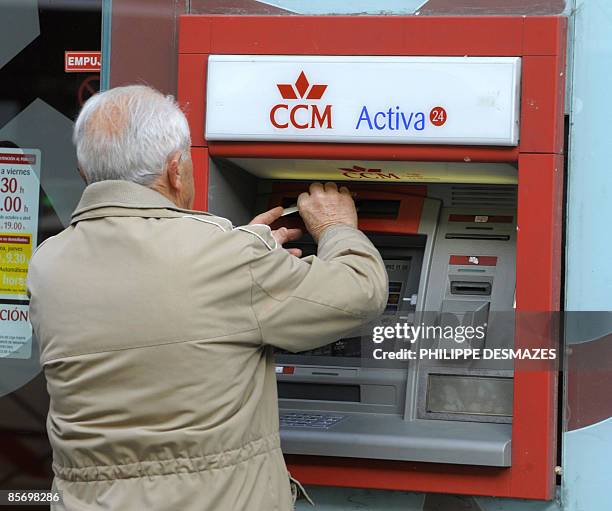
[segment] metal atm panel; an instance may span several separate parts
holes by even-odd
[[[432,396],[442,405],[443,401],[437,393],[442,386],[437,372],[427,373],[428,367],[417,362],[364,364],[360,347],[369,341],[357,331],[355,336],[317,350],[300,354],[277,354],[282,446],[285,453],[369,458],[496,466],[510,466],[511,415],[500,417],[468,409],[454,415],[448,410],[429,411],[420,400]],[[361,226],[381,252],[389,275],[389,298],[386,311],[390,321],[402,320],[414,323],[432,302],[450,302],[440,299],[440,290],[453,285],[437,281],[440,263],[448,263],[445,221],[440,213],[448,214],[443,199],[388,192],[389,187],[355,187],[355,195]],[[490,303],[473,300],[473,293],[495,291],[493,299],[497,300],[499,284],[494,277],[468,274],[469,280],[463,279],[464,289],[450,289],[450,293],[460,293],[457,310],[466,314],[473,303]],[[492,380],[478,369],[461,368],[449,373],[443,365],[441,375],[464,379],[464,386],[468,390],[486,385],[496,390],[497,381],[512,385],[512,374],[496,372],[497,380]],[[483,256],[483,263],[505,254],[504,268],[514,265],[514,234],[510,233],[504,247],[488,247],[496,256]],[[290,190],[297,186],[285,185],[287,192],[273,195],[269,206],[287,205],[295,199]],[[315,250],[311,243],[296,243],[307,255]],[[442,198],[448,186],[435,185],[428,195],[434,195],[437,187]],[[301,222],[296,219],[284,219],[285,226],[296,227]],[[488,312],[488,307],[480,305],[472,313]],[[385,200],[396,203],[394,210],[381,204]],[[481,221],[490,209],[478,210]],[[413,202],[413,208],[401,207],[401,202]],[[489,236],[495,235],[493,227],[486,226]],[[380,201],[375,207],[367,203],[373,200]],[[481,279],[482,286],[474,284],[474,279]],[[514,193],[513,186],[501,189]],[[509,289],[512,298],[514,286],[513,281]],[[384,234],[375,230],[390,231],[394,234]],[[427,189],[407,190],[425,193]],[[472,387],[466,386],[465,381],[472,381]],[[508,409],[507,400],[500,408]],[[356,441],[360,447],[357,452],[354,448]],[[513,227],[513,214],[508,216]]]

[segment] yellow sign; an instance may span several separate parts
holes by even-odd
[[[29,261],[32,253],[32,238],[30,234],[0,233],[0,293],[12,295],[26,295],[27,291],[26,282]]]

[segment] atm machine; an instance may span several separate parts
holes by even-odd
[[[561,216],[563,180],[563,97],[566,20],[560,17],[378,17],[208,16],[186,15],[180,19],[178,89],[191,126],[198,207],[244,224],[257,213],[277,205],[290,206],[312,181],[342,181],[355,195],[360,227],[381,251],[389,277],[388,304],[381,321],[486,327],[481,338],[468,340],[436,338],[429,341],[440,358],[382,361],[366,356],[373,339],[365,330],[308,353],[276,353],[282,448],[291,471],[302,483],[543,499],[553,498],[556,467],[557,373],[549,368],[527,368],[512,360],[445,359],[443,354],[451,349],[554,348],[557,341],[551,321],[529,322],[529,314],[549,314],[559,309]],[[313,241],[307,237],[295,243],[306,255],[317,253]],[[297,215],[282,218],[283,225],[300,226]]]
[[[436,350],[436,355],[401,363],[372,358],[373,345],[371,333],[366,328],[349,338],[310,352],[295,354],[277,353],[281,431],[284,453],[416,461],[504,467],[510,465],[513,363],[494,360],[446,360],[441,350],[514,347],[513,303],[515,280],[516,227],[516,187],[512,185],[438,185],[407,186],[391,192],[388,186],[350,187],[355,194],[361,229],[368,234],[384,259],[389,277],[389,294],[385,316],[389,324],[444,326],[460,325],[486,328],[484,339],[458,340],[438,337],[419,340],[412,349]],[[306,254],[315,253],[316,247],[307,241],[295,244]],[[288,190],[281,201],[273,200],[272,204],[295,202],[295,196]],[[298,227],[300,222],[283,222],[292,227]]]

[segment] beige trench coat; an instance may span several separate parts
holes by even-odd
[[[268,511],[292,509],[292,496],[280,444],[273,346],[295,352],[325,345],[381,313],[387,296],[387,276],[379,253],[362,233],[345,225],[328,228],[320,240],[318,256],[298,259],[277,246],[268,226],[257,225],[234,228],[228,220],[205,213],[181,210],[155,191],[129,182],[107,181],[88,186],[68,228],[42,244],[30,262],[31,322],[41,344],[41,357],[51,399],[47,428],[53,451],[54,486],[63,492],[64,505],[54,509],[134,511]]]

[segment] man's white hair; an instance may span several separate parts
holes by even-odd
[[[154,89],[140,84],[114,88],[94,95],[84,105],[75,123],[73,138],[76,148],[79,165],[88,183],[106,180],[123,180],[149,186],[162,174],[168,157],[179,150],[184,158],[189,158],[191,141],[188,123],[185,116],[171,96],[165,96]]]

